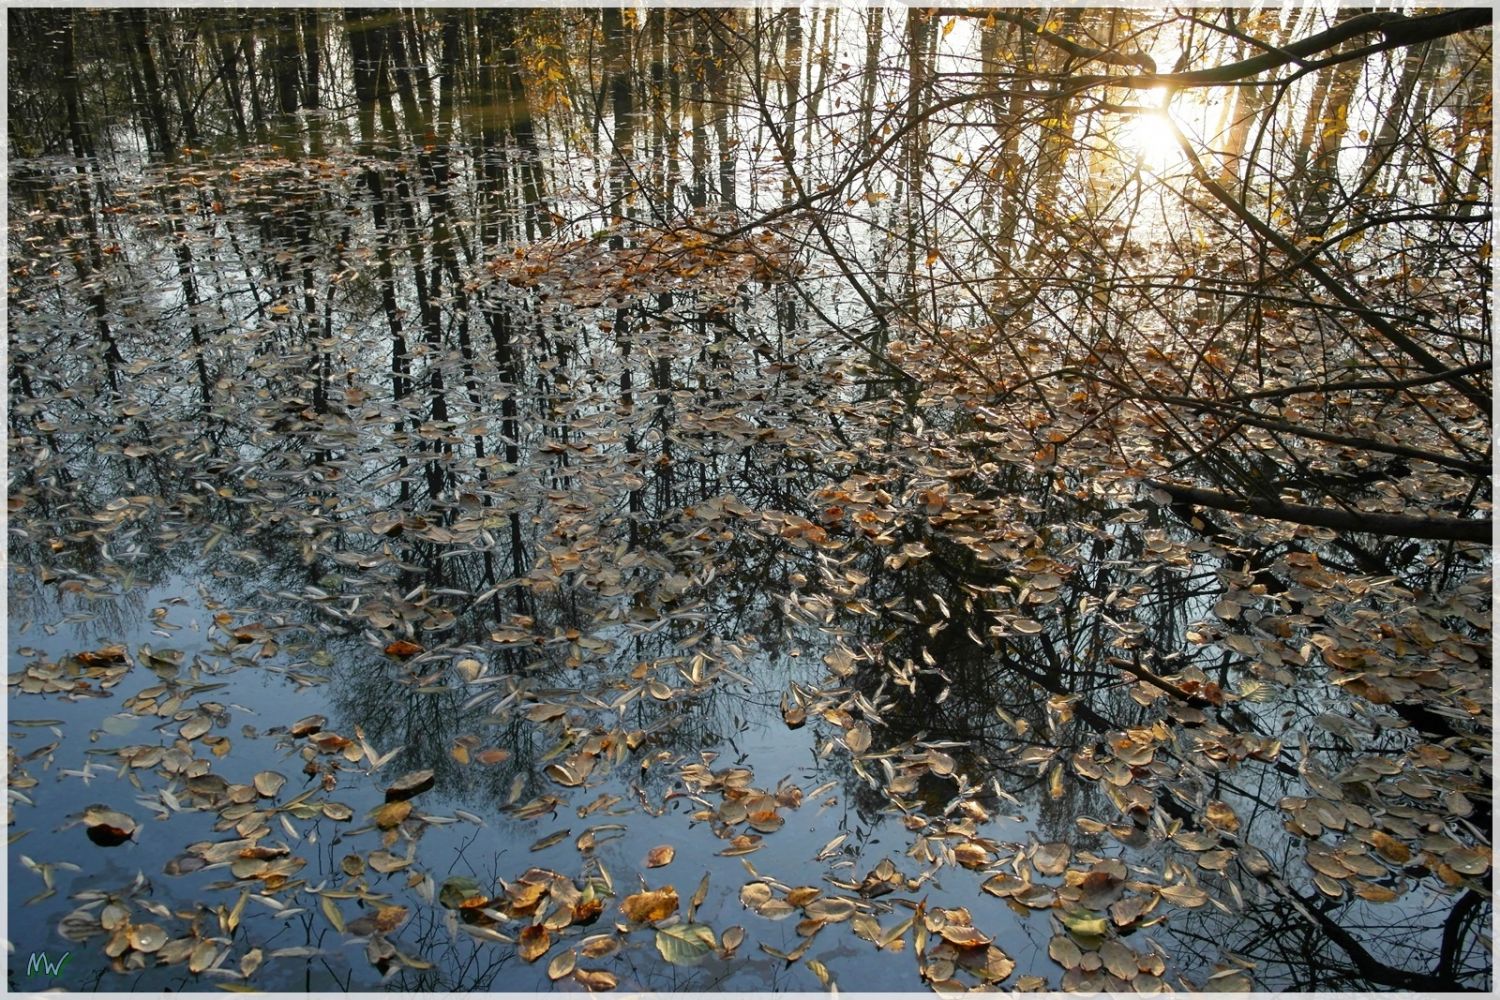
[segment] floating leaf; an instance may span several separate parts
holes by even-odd
[[[613,991],[618,984],[617,976],[605,970],[599,970],[578,968],[574,974],[574,979],[591,991]]]
[[[1206,809],[1205,817],[1209,825],[1220,830],[1230,833],[1238,831],[1241,823],[1231,807],[1221,801],[1215,800],[1209,803]]]
[[[583,939],[578,948],[585,957],[595,959],[609,956],[620,950],[619,938],[611,934],[599,934]]]
[[[320,903],[322,911],[332,927],[340,934],[344,933],[346,927],[344,918],[336,900],[324,894],[321,899]]]
[[[694,964],[715,950],[717,944],[712,930],[704,924],[681,923],[658,929],[656,933],[656,948],[669,963],[680,966]]]
[[[966,842],[956,846],[953,850],[955,859],[961,866],[972,869],[980,869],[989,864],[991,857],[988,851],[982,845],[972,842]]]
[[[647,891],[626,897],[621,903],[621,910],[628,919],[636,923],[652,923],[666,918],[677,910],[679,902],[675,887],[667,886],[660,889]]]
[[[371,852],[368,858],[369,867],[378,872],[383,874],[392,872],[408,866],[411,863],[409,859],[396,856],[385,850],[376,850]]]
[[[547,969],[547,974],[550,979],[555,981],[571,974],[575,968],[578,952],[572,948],[554,957]]]
[[[1056,935],[1051,938],[1048,948],[1048,953],[1050,957],[1065,969],[1076,968],[1082,961],[1082,951],[1072,937],[1065,935]]]
[[[385,789],[385,797],[388,802],[408,799],[433,787],[435,780],[435,773],[430,768],[411,772],[400,777]]]
[[[253,785],[260,796],[270,798],[274,797],[284,785],[287,779],[285,775],[271,771],[263,771],[256,774],[253,779]]]
[[[1208,894],[1199,887],[1183,884],[1163,886],[1158,891],[1162,898],[1176,905],[1188,908],[1196,908],[1208,902]]]
[[[444,880],[438,894],[438,902],[446,908],[455,909],[463,907],[467,901],[477,898],[482,899],[488,898],[476,880],[468,876],[452,876]]]
[[[804,912],[811,918],[827,923],[841,922],[850,918],[856,911],[854,902],[848,899],[832,897],[821,897],[806,905]]]
[[[424,647],[407,640],[396,640],[387,645],[384,650],[387,655],[397,659],[408,659],[422,652]]]
[[[204,939],[198,942],[191,952],[188,958],[188,965],[189,971],[195,974],[200,973],[211,967],[218,953],[217,945],[213,941]]]
[[[205,715],[199,714],[189,719],[179,728],[179,735],[184,739],[190,741],[202,736],[212,728],[212,719]]]
[[[845,741],[849,750],[856,755],[864,753],[870,746],[872,741],[872,734],[868,724],[861,721],[848,730],[845,737]]]
[[[326,715],[314,714],[305,717],[292,724],[289,728],[290,735],[299,738],[311,735],[320,731],[327,723]]]
[[[1052,876],[1060,875],[1066,868],[1071,856],[1071,849],[1069,844],[1059,842],[1041,845],[1035,849],[1032,855],[1032,863],[1040,874]]]
[[[353,817],[353,809],[343,803],[328,801],[322,804],[321,809],[322,813],[328,818],[335,821],[347,821]]]
[[[651,868],[663,867],[671,863],[675,854],[675,849],[669,845],[661,845],[651,849],[646,860],[646,867]]]
[[[1447,851],[1443,856],[1444,863],[1462,875],[1476,876],[1481,875],[1491,866],[1491,850],[1487,847],[1478,848],[1461,846]]]
[[[96,805],[87,808],[81,816],[89,839],[100,846],[117,846],[131,839],[137,828],[137,823],[129,816],[106,806]]]
[[[168,939],[166,931],[158,925],[151,923],[132,925],[129,932],[129,939],[130,947],[137,951],[145,953],[154,953],[163,947]]]
[[[517,945],[517,952],[525,962],[534,962],[544,955],[549,949],[551,945],[550,935],[546,927],[537,925],[529,925],[521,930]]]
[[[1356,879],[1351,882],[1354,893],[1361,898],[1371,902],[1382,903],[1394,901],[1400,897],[1401,893],[1394,889],[1381,885],[1363,880]]]
[[[372,810],[371,817],[377,827],[382,830],[392,829],[400,825],[410,814],[412,810],[412,804],[404,798],[384,803]]]
[[[1101,937],[1107,933],[1109,924],[1104,917],[1088,911],[1068,911],[1062,915],[1061,919],[1063,924],[1070,933],[1079,938],[1084,939]]]
[[[1099,954],[1106,968],[1114,975],[1127,981],[1135,977],[1139,970],[1136,955],[1131,949],[1114,939],[1104,941],[1099,950]]]

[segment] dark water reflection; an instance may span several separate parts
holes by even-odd
[[[1488,985],[1486,863],[1436,864],[1489,827],[1488,747],[1482,712],[1437,722],[1336,687],[1313,649],[1342,625],[1376,615],[1402,634],[1444,621],[1444,655],[1472,665],[1453,690],[1488,703],[1485,557],[1409,552],[1404,574],[1352,592],[1333,533],[1247,537],[1159,505],[1130,485],[990,456],[966,409],[861,375],[791,287],[730,273],[723,284],[616,294],[548,273],[533,284],[484,279],[436,306],[456,340],[412,350],[392,384],[379,250],[350,166],[212,163],[122,181],[103,256],[86,268],[74,228],[88,183],[54,162],[17,172],[12,206],[10,575],[11,985],[31,988],[16,958],[70,950],[69,988],[193,990],[240,982],[282,989],[549,989],[548,964],[596,934],[622,947],[577,965],[609,972],[623,989],[775,989],[918,990],[931,980],[1094,988],[1216,985],[1301,990]],[[545,960],[525,962],[513,942],[535,915],[468,924],[437,898],[446,879],[469,876],[502,912],[533,866],[612,895],[596,924],[553,927]],[[222,793],[193,795],[188,775],[206,771],[238,786],[269,770],[289,779],[272,799],[256,844],[304,863],[282,881],[234,877],[229,867],[165,874],[244,817]],[[617,905],[644,887],[675,886],[683,912],[705,872],[709,887],[692,920],[742,944],[679,967]],[[131,920],[206,949],[197,975],[134,947],[107,957],[96,921],[123,898]],[[741,903],[750,865],[779,898],[806,885],[852,901],[853,919],[770,918]],[[960,907],[1016,968],[987,978],[931,915]],[[434,772],[407,819],[384,833],[365,819],[397,775]],[[127,812],[141,827],[121,847],[96,847],[73,820],[94,802]],[[127,668],[107,691],[78,654],[119,645]],[[347,743],[328,751],[288,728],[314,714]],[[180,767],[127,765],[149,747],[180,750]],[[46,688],[54,664],[80,673],[73,691]],[[612,266],[585,246],[568,266]],[[667,867],[645,866],[658,845],[676,851]],[[410,863],[374,871],[376,850]],[[345,804],[347,822],[305,803]]]
[[[1211,798],[1233,806],[1245,844],[1258,844],[1278,870],[1295,870],[1300,850],[1282,828],[1281,796],[1306,793],[1295,768],[1165,769],[1149,819],[1123,824],[1103,785],[1052,772],[1057,763],[1111,755],[1112,740],[1161,716],[1120,684],[1114,660],[1183,632],[1221,593],[1226,554],[1210,545],[1143,578],[1137,556],[1148,537],[1191,538],[1158,509],[1017,510],[1040,559],[1072,569],[1039,604],[1016,605],[994,589],[1007,585],[943,537],[925,537],[931,555],[891,567],[897,547],[845,538],[831,556],[755,523],[753,511],[727,518],[690,490],[697,471],[672,484],[688,511],[635,520],[637,542],[551,585],[482,599],[488,553],[454,551],[409,534],[371,536],[327,514],[329,489],[277,473],[324,443],[312,437],[235,468],[262,492],[220,470],[108,455],[88,427],[73,425],[78,454],[94,456],[68,504],[17,512],[12,521],[11,644],[14,670],[118,642],[136,664],[105,699],[11,694],[13,771],[39,780],[17,807],[12,859],[13,939],[18,954],[72,948],[75,987],[193,989],[211,982],[170,967],[115,973],[94,946],[61,942],[56,927],[80,890],[125,891],[139,869],[174,932],[213,923],[241,894],[221,870],[171,877],[161,870],[190,843],[214,838],[212,809],[168,811],[158,793],[183,786],[145,769],[133,790],[116,773],[121,746],[170,745],[177,723],[151,720],[113,736],[104,720],[157,679],[137,649],[179,649],[211,691],[187,693],[182,706],[220,704],[213,732],[233,742],[222,761],[196,745],[193,754],[233,783],[266,769],[290,776],[283,800],[329,774],[355,822],[273,820],[269,836],[306,860],[302,889],[271,896],[301,912],[287,917],[250,905],[220,974],[252,947],[318,949],[266,962],[253,981],[273,988],[546,988],[544,964],[523,964],[507,946],[457,935],[399,872],[368,879],[369,889],[412,909],[391,944],[435,968],[399,967],[384,981],[356,942],[341,941],[307,889],[348,883],[339,859],[375,847],[378,833],[349,834],[395,774],[430,767],[437,777],[420,810],[445,822],[412,828],[416,870],[437,881],[463,873],[489,886],[539,865],[579,879],[608,871],[619,894],[672,881],[685,899],[705,871],[712,889],[696,917],[719,931],[741,924],[750,932],[738,956],[679,970],[660,962],[646,931],[629,934],[613,968],[626,988],[817,988],[812,972],[755,950],[762,943],[788,953],[801,942],[790,921],[768,922],[739,905],[744,869],[708,820],[680,776],[691,761],[752,769],[756,786],[827,790],[801,803],[746,861],[788,886],[860,881],[883,857],[922,886],[870,900],[888,928],[910,903],[960,907],[1018,963],[1017,974],[1056,979],[1046,917],[976,891],[982,877],[951,862],[967,828],[1004,855],[1029,841],[1070,843],[1076,857],[1122,857],[1143,878],[1183,859],[1151,836]],[[1171,975],[1201,983],[1231,951],[1254,965],[1257,986],[1324,987],[1344,959],[1324,936],[1286,934],[1297,905],[1249,878],[1202,873],[1202,884],[1227,906],[1182,910],[1141,934],[1164,949]],[[1176,711],[1197,726],[1173,745],[1190,761],[1225,721],[1268,742],[1341,708],[1335,694],[1290,686],[1258,702]],[[834,923],[810,949],[844,989],[921,988],[910,958],[872,962],[873,946]],[[1412,968],[1443,949],[1444,896],[1417,885],[1392,910],[1404,921],[1381,960]],[[375,776],[301,750],[286,725],[315,712],[328,715],[328,729],[398,753]],[[543,772],[593,735],[636,735],[633,749],[571,789]],[[94,800],[131,812],[143,823],[135,842],[111,850],[90,846],[81,827],[52,833]],[[1226,690],[1243,688],[1244,670],[1208,645],[1171,651],[1172,674],[1196,669]],[[1410,741],[1390,730],[1352,743],[1325,734],[1325,768],[1401,749]],[[19,858],[80,864],[47,900],[25,902],[40,883]],[[398,632],[405,622],[428,651],[396,663],[374,638]],[[851,761],[846,716],[867,720],[872,749]],[[812,723],[789,731],[780,709],[786,695],[806,699]],[[337,500],[394,517],[410,508],[339,490]],[[59,746],[22,764],[53,732],[21,723],[42,717],[58,719]],[[650,847],[673,844],[677,858],[660,872],[641,867]],[[747,477],[771,475],[750,449],[734,462]],[[108,508],[147,481],[158,500]],[[1024,610],[1040,631],[995,628]],[[1374,904],[1342,904],[1332,911],[1347,924]],[[460,524],[460,512],[428,511],[428,525]],[[778,490],[810,493],[815,480],[780,480]],[[525,708],[551,705],[560,715],[538,724]],[[575,841],[593,828],[599,845],[583,856]],[[1099,527],[1083,534],[1054,526],[1082,519]],[[323,767],[316,780],[302,776],[303,755]],[[505,751],[497,765],[474,762],[486,750]],[[582,817],[604,795],[614,804]]]

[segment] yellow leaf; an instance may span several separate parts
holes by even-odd
[[[664,919],[676,911],[679,903],[677,892],[674,887],[668,886],[661,889],[643,892],[626,897],[621,904],[621,909],[627,918],[636,923],[650,923]]]

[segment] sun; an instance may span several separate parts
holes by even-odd
[[[1178,125],[1166,103],[1166,94],[1164,89],[1152,92],[1153,100],[1142,102],[1142,106],[1132,111],[1124,121],[1118,135],[1121,151],[1129,159],[1135,160],[1145,169],[1158,172],[1181,163],[1184,157],[1178,138]]]

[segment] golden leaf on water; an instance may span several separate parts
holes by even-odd
[[[408,817],[412,810],[412,804],[406,800],[397,800],[384,803],[371,811],[371,817],[377,827],[382,830],[388,830],[397,827]]]
[[[570,949],[568,951],[562,952],[551,961],[547,969],[548,978],[554,981],[565,977],[572,973],[576,965],[577,951]]]
[[[990,854],[982,845],[972,842],[966,842],[956,846],[953,851],[955,859],[961,866],[972,869],[984,868],[990,861]]]
[[[938,934],[945,941],[961,949],[977,948],[991,944],[993,939],[971,926],[949,923],[939,929]]]
[[[750,827],[762,833],[771,833],[777,831],[783,826],[785,821],[783,817],[773,809],[753,811],[747,817],[747,822]]]
[[[750,882],[743,886],[740,893],[740,898],[743,905],[752,909],[757,909],[773,898],[773,892],[769,885],[763,882]]]
[[[833,897],[821,897],[807,904],[805,911],[810,918],[828,923],[840,922],[849,919],[856,911],[855,903],[848,899]]]
[[[1394,901],[1401,895],[1397,890],[1381,885],[1363,880],[1351,880],[1354,893],[1361,898],[1371,902],[1382,903]]]
[[[651,849],[646,860],[646,867],[651,868],[663,867],[671,863],[675,854],[674,848],[669,845],[661,845]]]
[[[1238,831],[1240,824],[1239,820],[1232,808],[1222,801],[1214,800],[1209,803],[1207,807],[1205,817],[1209,825],[1225,832],[1232,833]]]
[[[529,925],[521,930],[517,945],[517,952],[522,959],[528,963],[534,962],[545,954],[549,950],[551,943],[550,934],[545,926]]]
[[[605,970],[595,970],[578,968],[574,974],[574,979],[591,991],[609,991],[614,990],[618,983],[617,977]]]
[[[981,951],[968,951],[961,953],[959,963],[962,967],[970,970],[989,983],[997,983],[1009,977],[1015,968],[1015,962],[1004,951],[990,944]]]
[[[406,906],[392,904],[380,906],[374,914],[374,923],[377,930],[382,933],[388,933],[401,925],[406,918],[408,911]]]
[[[784,900],[793,907],[803,907],[815,900],[822,895],[822,890],[813,886],[800,886],[789,889]]]
[[[679,902],[675,887],[667,886],[657,890],[649,890],[626,897],[620,904],[621,910],[628,919],[636,923],[652,923],[666,918],[677,910]]]
[[[585,939],[580,944],[580,950],[585,957],[596,959],[616,953],[620,948],[619,938],[612,934],[598,934]]]
[[[568,762],[554,762],[545,768],[546,775],[561,786],[568,787],[576,787],[582,784],[585,776],[578,774]]]
[[[529,850],[535,852],[543,850],[560,842],[570,834],[570,828],[563,828],[539,839],[530,846]]]

